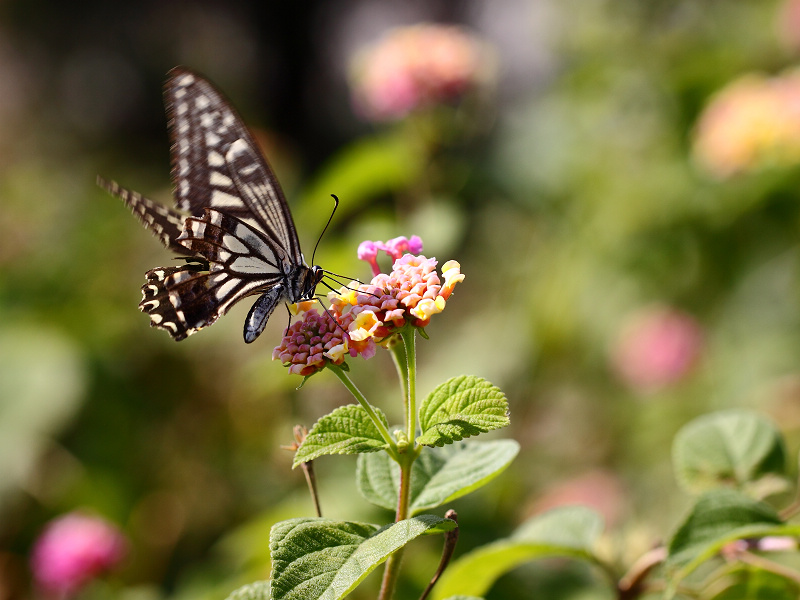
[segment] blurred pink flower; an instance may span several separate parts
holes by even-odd
[[[118,564],[125,556],[127,549],[126,539],[113,524],[99,517],[78,513],[69,513],[50,522],[45,528],[33,547],[31,558],[31,567],[35,581],[44,591],[62,596],[70,596],[94,578]]]
[[[800,0],[786,0],[778,11],[776,27],[778,35],[786,46],[795,52],[800,51]]]
[[[388,120],[400,118],[420,107],[455,99],[487,79],[490,69],[485,45],[458,27],[433,24],[420,24],[413,26],[397,28],[386,33],[381,40],[362,50],[355,58],[353,70],[353,97],[357,110],[370,120]]]
[[[612,527],[619,523],[625,512],[627,495],[623,485],[619,478],[611,472],[603,470],[594,470],[570,479],[564,480],[554,484],[535,502],[532,510],[533,514],[539,514],[560,506],[580,505],[590,507],[603,515],[607,527]]]
[[[756,74],[747,75],[734,81],[721,90],[711,99],[699,119],[694,134],[694,155],[699,164],[716,177],[725,178],[734,174],[771,166],[786,167],[800,163],[800,71],[790,71],[782,75],[771,78]]]
[[[625,326],[612,352],[612,360],[613,366],[619,377],[632,388],[645,392],[654,391],[680,381],[692,368],[698,360],[703,344],[703,334],[700,325],[689,315],[667,307],[655,307],[634,315]]]

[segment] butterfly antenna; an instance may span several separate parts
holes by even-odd
[[[337,209],[339,204],[339,200],[337,196],[333,194],[331,194],[334,200],[335,204],[333,209],[326,224],[321,233],[315,245],[314,249],[312,253],[312,257],[311,264],[314,265],[315,263],[314,259],[317,248],[325,232],[329,226],[335,213]]]

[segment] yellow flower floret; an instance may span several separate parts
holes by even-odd
[[[348,334],[353,341],[362,341],[372,336],[378,327],[383,324],[377,317],[374,311],[368,310],[364,310],[359,313],[348,327]]]

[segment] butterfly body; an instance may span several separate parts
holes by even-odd
[[[156,234],[165,246],[188,258],[185,265],[155,268],[147,272],[140,309],[150,315],[151,325],[164,329],[176,340],[180,340],[213,323],[238,301],[249,296],[259,295],[245,321],[244,338],[249,344],[259,336],[279,302],[295,303],[314,298],[316,286],[325,274],[319,266],[308,267],[303,258],[292,217],[280,186],[252,136],[228,100],[206,79],[180,66],[170,72],[165,88],[165,98],[172,141],[172,176],[177,210],[162,206],[114,183],[98,179],[100,184],[125,202],[145,226]]]

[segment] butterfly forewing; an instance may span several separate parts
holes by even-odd
[[[166,246],[179,253],[194,257],[184,265],[148,270],[140,309],[150,315],[151,325],[167,330],[174,339],[180,340],[211,324],[242,298],[261,293],[245,321],[244,340],[251,343],[262,332],[269,317],[280,301],[297,302],[311,297],[323,272],[318,268],[310,269],[304,264],[295,227],[281,188],[253,138],[232,106],[214,86],[202,77],[184,68],[171,70],[165,88],[165,99],[172,142],[172,174],[177,208],[187,214],[163,207],[114,184],[99,182],[127,204],[147,227],[155,232]]]
[[[254,224],[275,237],[294,262],[301,262],[299,243],[290,212],[281,188],[270,167],[260,152],[254,139],[229,101],[206,80],[182,67],[171,70],[165,89],[165,94],[172,145],[172,169],[176,201],[179,208],[199,217],[205,207],[218,209]],[[237,186],[241,182],[247,182],[247,191]]]

